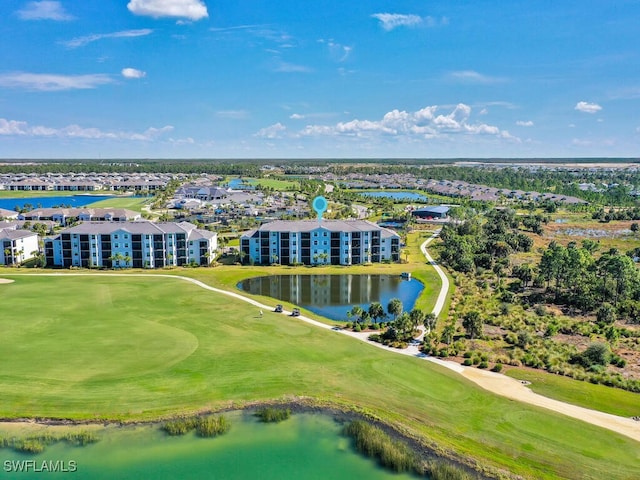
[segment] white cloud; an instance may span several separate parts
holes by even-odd
[[[217,117],[238,120],[245,119],[249,116],[246,110],[224,110],[215,112]]]
[[[526,121],[524,121],[518,120],[520,121],[516,121],[516,125],[524,127],[530,127],[534,126],[534,122],[530,120]]]
[[[576,104],[575,109],[576,110],[586,113],[588,113],[593,114],[603,109],[600,105],[594,103],[590,103],[583,101],[581,101]]]
[[[0,117],[0,135],[27,135],[27,123],[22,121],[8,120]]]
[[[324,39],[320,39],[317,43],[326,44],[329,50],[330,55],[332,59],[338,62],[343,62],[347,60],[351,53],[353,49],[353,47],[340,44],[331,39],[325,41]]]
[[[208,17],[208,13],[207,8],[203,1],[199,0],[130,0],[127,7],[134,15],[149,16],[154,18],[169,17],[186,18],[195,21]]]
[[[449,21],[448,18],[444,17],[437,19],[429,16],[423,17],[413,14],[381,13],[377,13],[370,16],[379,20],[382,27],[385,31],[390,31],[398,27],[420,27],[418,26],[434,27],[440,25],[448,25]]]
[[[472,70],[466,70],[462,71],[455,71],[450,73],[449,77],[455,80],[468,83],[487,84],[503,83],[505,80],[504,78],[488,76]]]
[[[0,117],[0,135],[13,136],[48,137],[71,138],[94,139],[128,140],[141,141],[152,141],[169,132],[173,131],[174,127],[169,125],[159,128],[151,127],[140,133],[136,132],[114,131],[116,132],[103,131],[97,128],[87,128],[74,124],[61,128],[55,128],[44,126],[29,126],[27,122],[22,121],[8,120]]]
[[[114,81],[111,76],[104,74],[71,75],[41,74],[21,72],[14,72],[16,73],[0,74],[0,87],[18,88],[30,90],[43,91],[56,91],[80,89],[92,89],[105,84],[113,83]]]
[[[270,139],[281,138],[283,133],[287,130],[285,126],[278,122],[278,123],[262,129],[258,131],[255,135],[259,137]]]
[[[151,29],[138,29],[134,30],[127,30],[104,34],[97,34],[73,38],[71,40],[59,42],[70,48],[77,48],[99,40],[111,38],[124,38],[144,36],[151,34],[154,31]]]
[[[146,76],[146,72],[133,68],[123,68],[121,72],[122,76],[129,79],[138,79],[142,78]]]
[[[487,115],[489,112],[490,111],[486,108],[482,108],[478,114],[481,115]]]
[[[36,1],[28,2],[24,8],[16,12],[19,18],[23,20],[44,20],[67,21],[72,20],[75,18],[66,12],[59,1]]]
[[[293,64],[285,62],[279,62],[274,70],[277,72],[292,73],[309,73],[313,71],[311,68],[301,65]]]
[[[301,114],[293,113],[295,114],[290,115],[290,117],[288,118],[295,120],[300,120],[305,118],[305,116]]]
[[[303,136],[345,136],[370,138],[376,136],[387,136],[411,138],[416,137],[427,139],[459,134],[468,135],[487,135],[516,140],[509,132],[492,125],[470,122],[471,107],[461,103],[448,112],[437,114],[444,107],[434,106],[429,106],[414,112],[401,111],[396,109],[385,114],[381,120],[363,120],[355,119],[348,122],[340,122],[334,125],[308,125],[299,134]]]

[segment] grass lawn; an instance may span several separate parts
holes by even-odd
[[[130,277],[15,276],[15,283],[0,285],[0,311],[11,313],[0,316],[0,384],[0,417],[63,417],[79,419],[154,419],[160,416],[242,404],[249,401],[302,396],[360,409],[391,421],[441,447],[476,458],[481,465],[505,468],[527,478],[640,478],[640,444],[597,427],[487,393],[452,372],[419,359],[392,354],[329,330],[322,330],[283,315],[267,312],[260,318],[255,307],[175,279]]]
[[[138,212],[142,212],[142,207],[151,202],[152,197],[135,198],[131,197],[123,197],[121,198],[115,198],[99,201],[88,205],[89,208],[123,208]]]
[[[601,411],[625,417],[640,416],[640,394],[601,385],[592,384],[588,382],[575,380],[570,378],[529,369],[510,369],[504,373],[514,378],[531,382],[530,388],[535,392],[545,396],[584,407]]]
[[[64,191],[16,191],[0,190],[0,198],[29,198],[46,197],[71,196],[76,195],[80,193],[92,193],[98,195],[108,195],[114,193],[112,192],[102,191],[92,192]]]

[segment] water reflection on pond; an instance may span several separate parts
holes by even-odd
[[[247,279],[238,284],[238,288],[252,294],[268,296],[300,306],[332,320],[348,320],[347,313],[353,306],[358,305],[365,309],[373,302],[380,302],[385,309],[391,298],[398,298],[402,301],[405,312],[411,310],[425,286],[416,279],[406,280],[397,275],[280,275]]]

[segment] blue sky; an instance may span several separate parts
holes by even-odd
[[[0,158],[178,158],[559,157],[638,156],[640,141],[640,1],[539,0],[411,1],[296,1],[130,0],[42,1],[2,0],[0,7]]]

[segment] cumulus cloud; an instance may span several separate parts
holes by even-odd
[[[134,15],[149,16],[154,18],[171,17],[184,18],[195,21],[208,17],[208,13],[207,8],[203,1],[199,0],[130,0],[127,7]]]
[[[300,136],[341,136],[364,137],[382,136],[434,138],[457,134],[476,135],[488,135],[518,140],[506,131],[495,126],[482,123],[474,123],[470,121],[471,107],[461,103],[448,112],[438,113],[443,107],[435,106],[429,106],[414,112],[401,111],[396,109],[386,113],[381,120],[364,120],[356,119],[346,122],[340,122],[334,125],[308,125],[300,132]]]
[[[449,77],[454,80],[467,83],[488,84],[502,83],[506,80],[500,77],[496,77],[485,75],[475,71],[471,70],[465,70],[461,71],[455,71],[450,73]]]
[[[133,30],[127,30],[104,34],[97,34],[73,38],[71,40],[59,42],[70,48],[77,48],[99,40],[113,38],[124,38],[144,36],[151,34],[154,31],[151,29],[137,29]]]
[[[595,103],[591,103],[583,101],[581,101],[576,104],[575,109],[581,112],[593,114],[599,112],[597,111],[603,110],[601,106]]]
[[[43,74],[21,72],[16,72],[14,73],[0,74],[0,87],[18,88],[22,89],[40,91],[56,91],[80,89],[92,89],[105,84],[113,83],[114,81],[111,76],[104,74],[69,75]]]
[[[128,140],[139,141],[152,141],[169,132],[173,131],[174,127],[169,125],[159,128],[151,127],[142,132],[108,131],[103,131],[97,128],[87,128],[74,124],[61,128],[56,128],[44,126],[29,126],[27,122],[11,120],[0,118],[0,135],[12,136],[48,137],[71,138],[94,139]]]
[[[516,125],[524,127],[530,127],[534,126],[534,122],[530,120],[526,121],[524,121],[518,120],[520,121],[516,121]]]
[[[423,17],[413,14],[381,13],[376,13],[371,15],[371,17],[379,20],[381,26],[385,31],[390,31],[398,27],[420,27],[418,26],[434,27],[438,25],[447,25],[449,20],[445,17],[438,19],[429,16]]]
[[[142,78],[146,76],[146,72],[133,68],[123,68],[121,72],[122,76],[129,79],[138,79]]]
[[[287,130],[285,126],[278,122],[278,123],[274,124],[270,126],[259,130],[254,136],[270,139],[281,138],[284,132]]]
[[[52,1],[47,0],[43,1],[36,1],[28,2],[24,8],[16,12],[19,18],[23,20],[43,20],[66,21],[72,20],[75,18],[66,12],[59,1]]]

